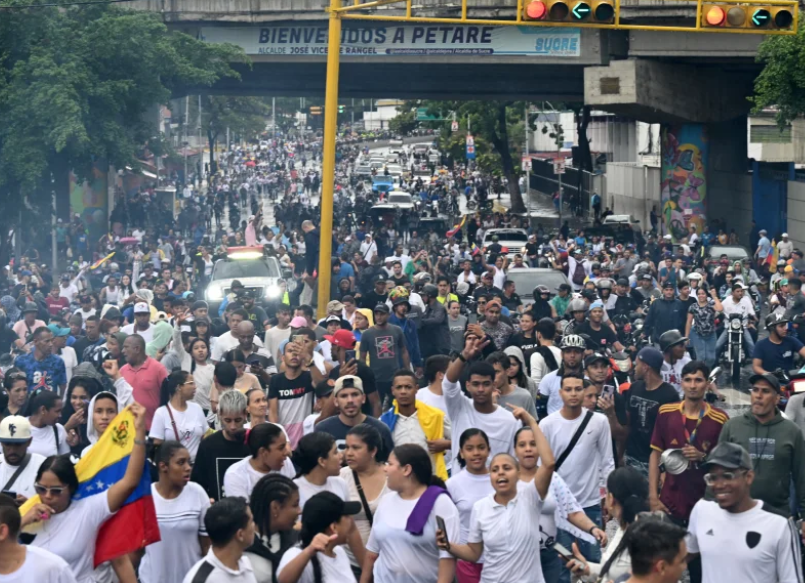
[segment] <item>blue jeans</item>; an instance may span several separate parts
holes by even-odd
[[[554,550],[545,548],[540,550],[540,559],[543,576],[545,583],[559,583],[563,574],[569,573],[564,567],[564,562]]]
[[[746,362],[751,362],[754,349],[754,341],[750,332],[748,329],[744,328],[744,334],[743,334],[745,357]],[[728,338],[727,335],[729,331],[726,326],[725,329],[719,337],[716,344],[716,355],[720,355],[727,343]]]
[[[572,543],[576,542],[579,550],[586,559],[592,562],[600,562],[601,554],[601,550],[598,543],[593,544],[581,539],[577,538],[566,531],[558,528],[556,540],[570,551],[572,551]],[[602,514],[600,505],[595,505],[584,509],[585,514],[600,528],[601,524]],[[570,571],[563,569],[559,581],[562,583],[569,583],[570,579]]]
[[[716,344],[717,340],[715,332],[705,336],[699,335],[692,326],[690,334],[690,342],[696,353],[696,359],[703,361],[712,369],[716,361]]]

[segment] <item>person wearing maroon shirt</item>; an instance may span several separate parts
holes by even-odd
[[[48,296],[46,296],[45,301],[50,316],[53,317],[57,316],[63,309],[69,308],[69,303],[68,299],[59,295],[60,289],[58,285],[52,285]]]

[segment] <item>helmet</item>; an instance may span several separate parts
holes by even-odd
[[[579,311],[587,312],[587,303],[583,299],[577,298],[570,301],[566,312],[571,313]]]
[[[426,295],[432,298],[438,297],[438,289],[435,285],[431,284],[427,284],[423,286],[421,291],[421,295]]]
[[[664,352],[673,347],[679,344],[686,342],[689,338],[683,337],[679,331],[674,329],[664,332],[659,338],[660,351]]]
[[[600,279],[596,284],[597,289],[612,289],[612,280],[607,278],[602,278],[604,279]]]
[[[539,285],[535,287],[533,291],[533,295],[535,299],[543,294],[550,294],[550,291],[548,287],[544,285]]]
[[[583,350],[586,348],[586,344],[584,340],[581,336],[574,334],[569,334],[571,335],[564,336],[561,345],[562,350],[570,348]]]
[[[786,318],[783,313],[771,313],[766,317],[765,321],[765,325],[767,329],[771,329],[771,328],[780,324],[786,324],[791,321]]]
[[[782,259],[777,262],[777,266],[779,267],[781,266],[785,267],[787,264],[786,260]]]
[[[693,280],[702,280],[703,278],[702,274],[701,274],[697,272],[691,272],[687,277],[688,281]]]
[[[389,294],[389,298],[394,306],[403,303],[408,304],[410,308],[409,300],[410,292],[404,287],[402,286],[398,286],[393,288]]]

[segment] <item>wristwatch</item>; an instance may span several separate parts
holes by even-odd
[[[588,531],[589,534],[592,535],[594,530],[600,528],[596,525],[593,525]]]
[[[465,363],[467,362],[467,359],[464,357],[462,352],[459,352],[458,355],[458,359]]]

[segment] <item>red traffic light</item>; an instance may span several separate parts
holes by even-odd
[[[707,9],[705,17],[707,24],[711,26],[721,26],[725,22],[726,16],[724,9],[719,6],[712,6]]]
[[[533,0],[527,5],[525,10],[525,14],[528,19],[535,20],[540,20],[544,18],[546,14],[547,10],[546,6],[544,2],[540,0]]]

